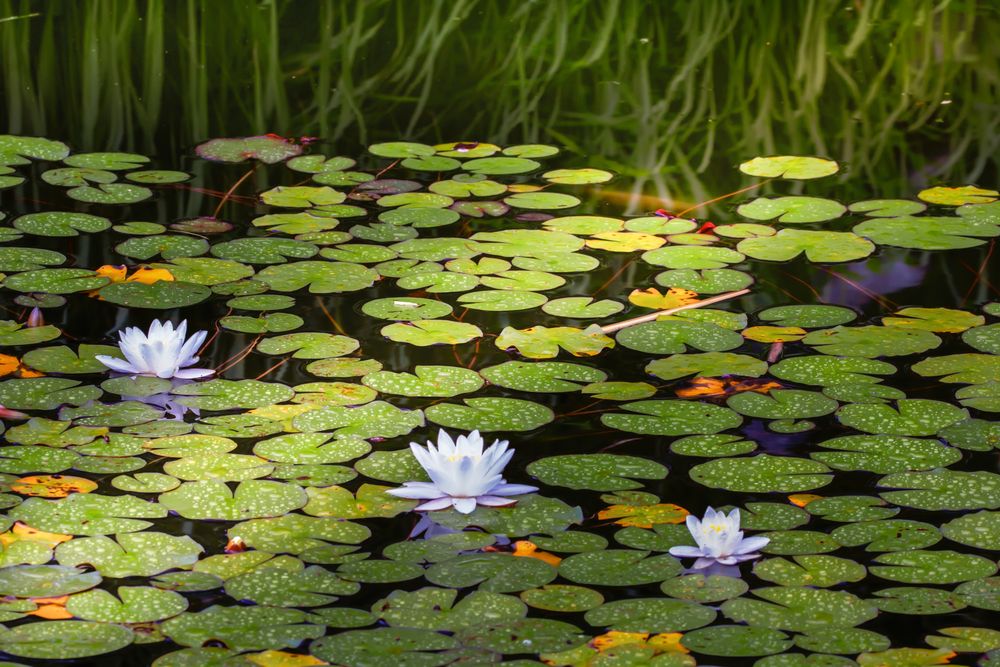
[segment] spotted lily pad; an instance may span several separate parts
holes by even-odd
[[[735,412],[727,408],[709,404],[676,400],[647,400],[628,403],[621,406],[630,413],[608,413],[601,416],[601,422],[606,426],[628,432],[650,435],[681,435],[715,433],[739,426],[743,419]]]
[[[795,493],[819,488],[830,483],[833,478],[828,467],[819,462],[806,459],[765,454],[752,457],[728,458],[706,462],[693,467],[690,472],[692,479],[708,487],[748,493],[775,492]]]
[[[17,657],[44,659],[77,659],[110,653],[126,647],[134,641],[134,634],[130,629],[116,625],[76,620],[57,620],[25,624],[9,629],[4,627],[0,632],[0,650]]]
[[[554,455],[534,461],[527,468],[527,472],[546,484],[599,491],[614,491],[641,488],[642,484],[634,479],[663,479],[667,474],[666,467],[652,461],[638,457],[610,454]]]
[[[231,521],[276,516],[304,506],[308,500],[302,488],[296,485],[264,480],[251,480],[242,482],[233,491],[222,481],[208,481],[186,482],[176,489],[160,495],[159,502],[163,507],[189,519],[227,520]]]
[[[450,403],[441,403],[431,406],[425,410],[427,419],[442,426],[467,431],[477,430],[484,431],[530,431],[554,420],[554,415],[548,407],[531,401],[509,398],[471,398],[464,400],[465,405]]]

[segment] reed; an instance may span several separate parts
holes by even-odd
[[[62,0],[58,2],[0,0],[0,126],[10,132],[59,136],[81,150],[114,148],[179,153],[206,137],[268,132],[323,136],[345,152],[377,139],[403,136],[426,141],[481,138],[499,142],[550,141],[596,157],[626,177],[635,191],[699,201],[738,183],[732,166],[748,156],[778,152],[829,155],[848,163],[843,176],[869,189],[875,181],[900,194],[935,179],[966,181],[995,177],[1000,145],[997,63],[1000,47],[987,28],[999,10],[990,0],[870,0],[852,3],[835,0],[741,2],[737,0],[563,0],[513,4],[505,0]]]

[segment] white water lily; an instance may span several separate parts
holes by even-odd
[[[740,514],[738,509],[734,509],[728,516],[723,512],[717,512],[709,506],[702,521],[692,515],[687,516],[685,524],[698,546],[677,546],[670,548],[669,554],[680,557],[695,557],[694,569],[705,568],[715,563],[730,565],[760,557],[757,551],[769,543],[769,538],[758,536],[745,538],[740,528]]]
[[[96,359],[111,369],[124,374],[153,376],[165,379],[177,378],[186,379],[202,378],[213,374],[214,370],[201,368],[189,368],[198,362],[197,352],[207,335],[207,331],[198,331],[186,340],[187,322],[183,321],[174,329],[173,322],[154,320],[147,334],[137,327],[129,327],[119,333],[120,340],[119,347],[126,360],[104,355],[96,355]]]
[[[501,473],[513,456],[514,450],[508,448],[508,441],[497,440],[484,451],[484,441],[477,430],[467,436],[459,435],[455,440],[442,429],[438,436],[437,446],[428,441],[426,449],[415,442],[410,444],[412,453],[431,478],[432,482],[406,482],[404,486],[387,492],[398,497],[426,501],[414,509],[418,511],[437,510],[453,507],[459,512],[466,514],[471,513],[477,505],[502,506],[514,504],[517,500],[507,497],[538,491],[537,487],[518,484],[508,484]]]

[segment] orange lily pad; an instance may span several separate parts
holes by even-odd
[[[615,519],[614,523],[618,525],[647,528],[657,524],[677,524],[683,522],[689,513],[686,509],[674,504],[665,503],[645,505],[611,505],[597,514],[600,520]]]
[[[699,300],[698,292],[680,288],[671,288],[662,294],[657,288],[634,289],[629,295],[629,301],[635,305],[658,310],[664,310],[690,304]]]
[[[85,478],[58,474],[38,475],[23,477],[11,484],[11,490],[21,495],[49,498],[64,498],[75,493],[90,493],[98,487],[97,483]]]

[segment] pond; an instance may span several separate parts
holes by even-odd
[[[602,83],[575,78],[585,56],[617,77],[632,105],[642,92],[696,85],[697,76],[644,50],[674,11],[651,3],[554,3],[505,15],[498,3],[353,3],[227,3],[70,3],[54,12],[37,3],[0,3],[8,91],[0,142],[0,505],[0,651],[5,665],[436,665],[695,666],[1000,665],[1000,422],[1000,288],[993,252],[1000,224],[994,146],[973,82],[949,92],[931,85],[951,70],[928,72],[923,91],[939,105],[922,123],[952,118],[965,135],[955,142],[929,125],[910,137],[893,131],[890,111],[870,109],[863,122],[883,128],[851,153],[843,125],[803,101],[806,116],[781,119],[785,140],[735,136],[754,127],[671,126],[664,109],[611,126],[583,105],[613,98]],[[560,10],[593,27],[601,52],[574,37],[548,79],[594,87],[590,96],[562,98],[560,117],[542,125],[529,95],[467,118],[455,111],[493,103],[472,31],[503,24],[526,43],[536,22],[549,47],[565,25]],[[868,22],[897,31],[900,48],[920,43],[922,4],[855,19],[805,2],[793,15],[873,58],[830,55],[847,79],[864,80],[878,53],[894,76],[913,63],[855,32]],[[453,65],[390,77],[415,59],[378,51],[401,25],[450,39],[468,61],[457,69],[468,96],[450,103],[440,82]],[[714,1],[686,14],[682,41],[782,19],[769,8],[758,17]],[[85,102],[75,118],[42,104],[62,61],[92,48],[102,56],[83,67],[89,84],[66,82]],[[252,66],[223,57],[204,34],[232,19],[225,41],[254,43]],[[626,79],[609,41],[633,40],[648,80]],[[342,59],[384,88],[349,92],[344,74],[330,97],[333,65]],[[951,9],[932,21],[936,40],[972,29]],[[145,51],[112,51],[104,37],[115,26]],[[973,78],[985,76],[948,51],[940,60]],[[837,151],[808,134],[810,123],[836,137]],[[343,40],[366,25],[373,34],[348,49]],[[126,81],[134,97],[112,93],[111,80]],[[751,78],[748,62],[736,58],[732,70]],[[207,94],[232,106],[208,112]],[[713,134],[734,139],[713,153]]]

